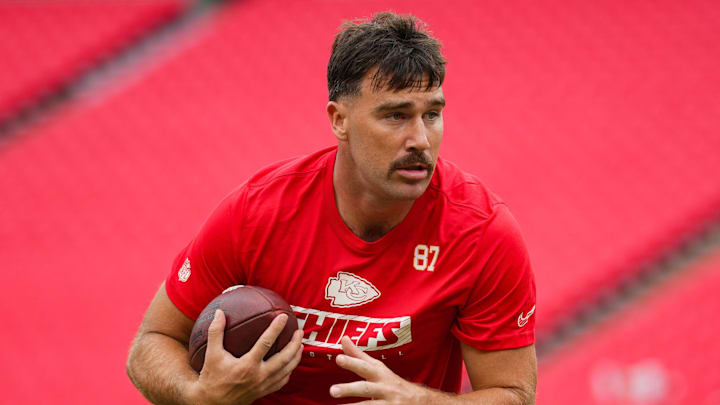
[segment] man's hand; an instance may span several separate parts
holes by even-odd
[[[359,350],[346,335],[342,340],[342,345],[344,353],[336,357],[336,363],[341,367],[357,374],[366,380],[334,385],[330,389],[330,393],[334,398],[353,397],[361,397],[368,398],[372,400],[359,402],[358,404],[420,404],[431,403],[445,395],[441,393],[407,381],[395,374],[384,363]]]
[[[299,363],[302,355],[302,330],[296,331],[291,341],[280,351],[265,361],[263,359],[285,326],[288,317],[284,314],[277,316],[248,353],[237,359],[223,348],[223,338],[226,321],[222,310],[217,310],[214,318],[209,327],[207,349],[203,368],[193,390],[193,403],[202,404],[250,404],[255,400],[278,390],[288,382],[291,373]]]
[[[330,395],[336,398],[353,397],[370,398],[354,404],[370,405],[409,404],[421,405],[426,404],[449,404],[526,405],[534,404],[536,377],[536,367],[534,346],[490,352],[483,352],[463,345],[463,353],[475,391],[460,395],[449,394],[409,382],[398,376],[380,361],[359,350],[346,335],[342,340],[343,354],[336,356],[336,363],[341,367],[353,372],[366,380],[334,385],[330,388]],[[480,365],[492,371],[488,376]]]

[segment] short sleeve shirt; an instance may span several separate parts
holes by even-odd
[[[356,381],[359,377],[338,367],[333,357],[342,352],[339,339],[347,335],[360,349],[381,360],[399,376],[446,392],[460,391],[462,361],[460,343],[484,350],[502,350],[534,344],[535,283],[527,251],[517,223],[504,203],[475,178],[440,157],[430,184],[400,224],[374,243],[359,239],[344,223],[335,204],[332,177],[336,148],[329,148],[305,157],[280,162],[259,172],[221,201],[194,239],[178,254],[165,285],[172,303],[193,320],[211,300],[228,287],[239,284],[260,286],[278,292],[292,306],[304,335],[304,350],[301,362],[284,388],[257,403],[325,404],[342,402],[328,396],[331,384]]]

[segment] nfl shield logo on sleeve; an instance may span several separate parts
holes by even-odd
[[[187,257],[181,268],[179,269],[178,274],[178,278],[180,282],[186,282],[190,276],[191,274],[191,267],[189,259]]]

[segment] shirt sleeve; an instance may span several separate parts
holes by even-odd
[[[461,342],[482,350],[498,350],[516,348],[534,344],[535,311],[536,297],[534,274],[532,270],[526,245],[520,232],[518,224],[504,204],[497,204],[495,212],[488,225],[479,237],[475,252],[477,258],[475,264],[479,274],[464,306],[460,308],[456,321],[452,328],[452,332]]]
[[[239,224],[236,222],[239,217],[237,209],[242,201],[242,192],[236,192],[223,200],[210,215],[196,236],[177,256],[167,277],[165,286],[168,296],[178,309],[194,321],[206,305],[228,287],[239,284],[244,284],[244,271],[239,265],[235,253]]]

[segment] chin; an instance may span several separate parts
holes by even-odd
[[[419,198],[423,195],[429,184],[429,180],[428,182],[423,182],[416,184],[404,184],[397,186],[389,193],[394,199],[404,201],[408,201],[415,200]]]

